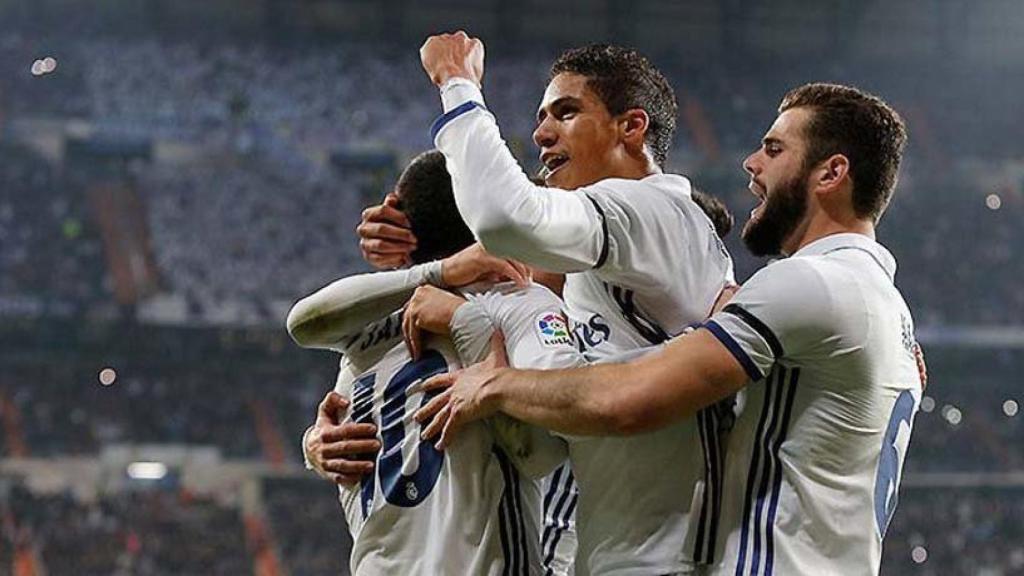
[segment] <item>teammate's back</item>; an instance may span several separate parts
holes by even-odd
[[[400,337],[387,349],[370,350],[366,357],[345,356],[335,391],[352,398],[351,421],[374,423],[379,428],[382,448],[376,458],[376,470],[353,489],[341,488],[341,500],[354,541],[350,567],[355,575],[413,574],[536,574],[537,558],[539,494],[536,482],[523,478],[497,443],[488,423],[476,423],[459,444],[440,452],[429,442],[420,441],[420,426],[411,418],[416,409],[429,400],[430,394],[409,393],[409,388],[427,377],[459,368],[457,356],[446,339],[433,338],[418,360],[413,360]]]

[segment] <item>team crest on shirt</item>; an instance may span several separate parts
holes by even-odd
[[[542,314],[537,317],[535,324],[539,339],[544,346],[551,347],[556,347],[566,345],[572,345],[572,340],[568,326],[568,322],[563,314],[551,312]]]

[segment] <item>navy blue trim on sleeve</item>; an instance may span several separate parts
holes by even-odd
[[[781,343],[770,328],[750,312],[736,304],[727,304],[722,311],[738,317],[761,335],[767,343],[776,361],[780,359],[784,353]]]
[[[480,103],[472,100],[464,103],[443,114],[432,123],[430,130],[430,136],[432,143],[436,138],[437,134],[450,122],[459,116],[475,108],[479,108],[486,111],[488,109]]]
[[[752,381],[757,381],[763,378],[763,375],[758,367],[735,340],[718,324],[712,320],[708,320],[703,326],[717,338],[737,360]]]
[[[596,264],[594,265],[593,269],[597,269],[602,267],[606,261],[608,256],[609,248],[608,236],[609,236],[607,221],[604,211],[594,199],[588,195],[584,194],[585,197],[592,203],[600,218],[602,227],[602,246],[600,254]]]

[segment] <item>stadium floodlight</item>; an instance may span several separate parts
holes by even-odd
[[[166,465],[160,462],[151,462],[141,461],[130,463],[127,467],[127,475],[131,478],[137,480],[162,480],[166,475],[168,470]]]

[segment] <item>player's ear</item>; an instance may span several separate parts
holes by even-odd
[[[817,188],[827,191],[833,190],[842,185],[850,178],[849,169],[850,167],[848,158],[842,154],[834,154],[820,163],[818,168],[815,172],[816,183],[814,182]]]
[[[650,120],[646,111],[640,108],[635,108],[626,111],[620,116],[619,123],[619,130],[621,139],[631,147],[642,148],[649,125]]]

